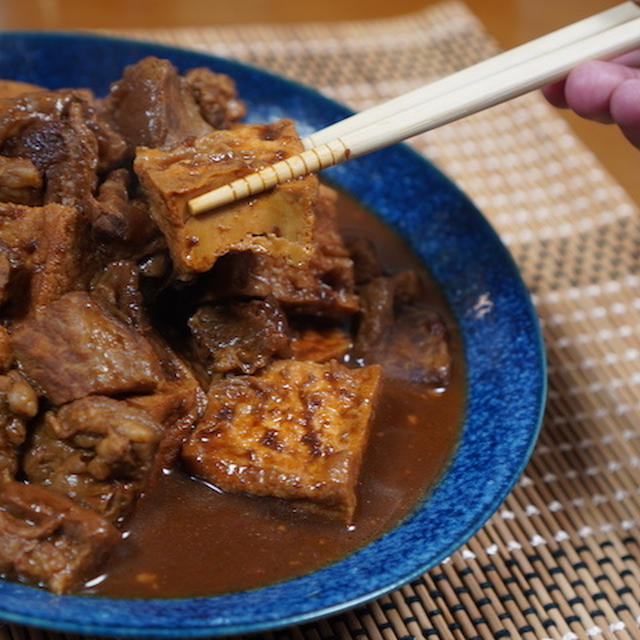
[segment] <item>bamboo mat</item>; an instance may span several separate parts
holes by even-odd
[[[350,612],[306,625],[265,634],[264,638],[405,640],[411,638],[471,640],[507,638],[572,640],[597,638],[640,639],[640,570],[637,533],[640,520],[640,213],[622,190],[539,95],[530,95],[413,140],[413,145],[452,177],[486,214],[512,252],[535,301],[548,347],[550,383],[549,403],[541,437],[525,474],[500,509],[471,541],[429,573],[385,597]],[[381,21],[272,27],[258,26],[137,31],[126,35],[195,48],[254,63],[304,82],[359,110],[493,54],[497,47],[463,3],[444,2],[415,14]],[[0,629],[0,638],[43,638],[58,640],[67,636],[8,625]]]

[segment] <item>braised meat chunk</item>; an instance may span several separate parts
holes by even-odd
[[[126,140],[131,155],[138,146],[160,148],[171,148],[188,137],[205,135],[213,129],[202,117],[197,103],[186,81],[180,77],[176,69],[169,61],[151,57],[147,57],[132,65],[127,66],[124,70],[122,78],[111,86],[109,95],[104,102],[103,111]]]
[[[171,467],[179,453],[179,449],[186,435],[203,412],[206,399],[193,373],[177,355],[152,325],[140,287],[140,272],[136,264],[129,260],[119,260],[109,264],[96,276],[91,286],[92,297],[111,315],[127,325],[140,336],[147,339],[160,365],[161,377],[153,393],[128,397],[126,402],[145,411],[152,419],[163,427],[164,433],[158,448],[154,465],[156,470]]]
[[[8,202],[31,205],[36,205],[42,202],[42,193],[43,181],[41,173],[30,160],[23,158],[13,158],[0,156],[0,202]]]
[[[443,390],[450,383],[452,360],[448,340],[448,330],[443,320],[435,311],[418,308],[410,308],[404,310],[401,316],[396,319],[389,336],[385,354],[387,362],[384,369],[388,374],[397,378],[414,382],[432,389]]]
[[[120,163],[124,157],[125,145],[123,140],[97,113],[93,96],[90,91],[68,90],[38,91],[0,101],[0,149],[3,155],[28,159],[41,172],[45,182],[44,203],[54,202],[83,209],[92,198],[98,179],[98,172],[106,170]]]
[[[0,99],[16,97],[26,93],[43,90],[40,86],[30,83],[18,81],[6,80],[0,80]]]
[[[238,301],[212,306],[202,306],[189,320],[195,354],[205,367],[208,373],[233,371],[250,374],[265,366],[273,355],[285,356],[289,355],[289,337],[286,317],[275,300],[253,300],[251,301]]]
[[[10,370],[13,363],[13,354],[11,348],[9,331],[4,326],[0,325],[0,372],[4,373]]]
[[[59,298],[47,306],[46,311],[29,318],[19,325],[12,335],[12,346],[18,363],[26,375],[52,403],[58,405],[92,394],[146,393],[156,390],[162,376],[161,363],[147,340],[104,310],[85,292],[71,292]]]
[[[189,470],[222,489],[283,498],[312,511],[347,522],[352,519],[356,504],[355,488],[379,388],[381,371],[378,365],[350,370],[334,362],[325,365],[291,360],[275,362],[257,375],[229,378],[213,385],[209,390],[207,411],[183,449],[182,456]]]
[[[444,389],[450,380],[452,366],[446,324],[435,311],[413,305],[419,286],[415,273],[410,271],[398,274],[394,277],[377,277],[359,289],[362,306],[362,313],[355,343],[355,354],[366,362],[384,362],[385,371],[388,375],[421,384],[433,389]]]
[[[99,185],[96,197],[88,201],[86,209],[96,234],[105,238],[121,240],[133,247],[139,246],[155,237],[160,235],[158,228],[150,217],[148,206],[143,199],[132,197],[129,192],[132,181],[131,175],[127,169],[121,168],[113,171],[107,175],[105,180]]]
[[[321,185],[318,198],[314,206],[314,222],[312,232],[310,259],[300,264],[294,264],[277,254],[261,252],[246,252],[227,254],[213,269],[210,296],[239,296],[266,297],[271,294],[289,313],[336,318],[348,317],[359,311],[359,301],[354,289],[353,263],[340,237],[337,225],[336,191]]]
[[[354,266],[354,279],[357,284],[364,284],[383,275],[382,268],[372,242],[368,239],[361,236],[350,236],[344,239]]]
[[[118,530],[106,520],[91,510],[79,506],[67,498],[41,487],[14,482],[10,482],[0,486],[0,573],[8,576],[47,587],[55,593],[63,593],[79,586],[93,572],[120,538]]]
[[[0,484],[14,479],[19,468],[18,459],[20,448],[26,439],[27,429],[27,422],[37,414],[38,408],[38,400],[34,391],[17,370],[12,370],[6,375],[0,375]]]
[[[215,129],[227,129],[234,123],[242,119],[246,113],[245,105],[238,97],[234,81],[227,75],[214,72],[207,68],[202,67],[190,70],[185,74],[185,78],[192,93],[199,106],[202,117]]]
[[[355,351],[358,356],[371,360],[375,359],[375,352],[384,342],[393,323],[395,314],[395,287],[392,278],[378,277],[359,288],[361,307],[361,316],[355,343]]]
[[[100,271],[95,274],[90,286],[90,292],[93,299],[110,314],[140,333],[147,334],[151,332],[151,325],[140,288],[140,270],[134,261],[124,259],[111,262]]]
[[[44,486],[67,496],[79,504],[92,509],[115,523],[128,515],[138,496],[145,488],[154,464],[154,457],[164,430],[144,411],[125,402],[101,396],[90,396],[67,404],[58,409],[46,412],[36,428],[25,456],[24,469],[29,481]]]
[[[160,472],[172,470],[180,454],[181,447],[204,412],[207,403],[205,394],[193,376],[189,374],[171,381],[164,381],[159,390],[154,394],[139,396],[133,396],[126,401],[132,406],[145,412],[150,418],[163,427],[163,435],[157,449],[149,479],[150,487],[154,484]]]
[[[313,204],[317,196],[317,178],[311,177],[286,183],[259,197],[239,202],[199,216],[190,216],[187,206],[189,200],[211,189],[248,174],[266,165],[290,156],[303,149],[291,120],[283,120],[269,125],[239,125],[229,130],[220,130],[196,139],[191,139],[168,151],[149,148],[138,148],[134,167],[151,206],[151,214],[166,238],[175,267],[181,273],[203,272],[209,270],[219,257],[233,250],[252,250],[286,258],[288,262],[298,263],[308,258],[313,218]]]

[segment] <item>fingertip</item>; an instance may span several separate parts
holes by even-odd
[[[632,78],[626,80],[617,86],[611,96],[610,105],[610,112],[614,122],[618,125],[624,134],[634,146],[640,147],[640,78]]]
[[[565,97],[565,81],[564,80],[547,85],[542,88],[542,92],[546,99],[554,106],[558,108],[567,108],[568,104]]]
[[[565,87],[565,96],[569,107],[582,117],[601,122],[612,122],[609,106],[610,98],[616,87],[628,77],[627,68],[611,63],[599,61],[592,61],[581,65],[571,71],[566,80]]]

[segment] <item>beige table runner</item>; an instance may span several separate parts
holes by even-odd
[[[549,401],[542,435],[523,478],[493,518],[468,544],[423,577],[368,605],[336,617],[263,635],[277,638],[402,640],[412,638],[476,640],[499,638],[545,639],[640,638],[640,564],[637,558],[640,517],[640,211],[539,95],[530,95],[413,140],[414,145],[455,180],[485,213],[511,250],[534,297],[548,346],[550,384]],[[311,85],[358,110],[494,54],[496,46],[464,4],[446,1],[415,14],[381,21],[273,27],[259,26],[138,31],[126,35],[199,49],[257,64]],[[8,625],[0,629],[0,638],[61,638],[66,636]]]

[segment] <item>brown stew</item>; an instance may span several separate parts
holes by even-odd
[[[49,90],[28,85],[0,84],[0,576],[64,593],[143,597],[208,595],[256,587],[314,570],[347,555],[394,526],[413,509],[443,469],[454,448],[464,409],[464,376],[459,335],[438,289],[404,243],[358,204],[312,176],[287,182],[264,194],[195,217],[189,213],[189,199],[299,151],[303,146],[291,119],[257,125],[240,123],[245,111],[231,78],[201,67],[180,75],[170,62],[151,57],[128,66],[103,99],[84,89]]]
[[[451,381],[445,393],[435,393],[400,379],[385,379],[373,425],[358,486],[358,505],[354,522],[350,526],[297,511],[277,500],[222,493],[177,471],[166,476],[144,500],[128,528],[130,534],[115,551],[89,592],[103,595],[141,597],[210,595],[261,586],[311,571],[351,553],[394,526],[413,509],[444,468],[455,447],[464,411],[465,381],[460,354],[460,340],[442,296],[410,249],[382,222],[344,194],[339,198],[339,217],[345,236],[357,232],[373,241],[384,264],[394,271],[417,269],[428,286],[424,294],[428,304],[447,319],[454,364]]]

